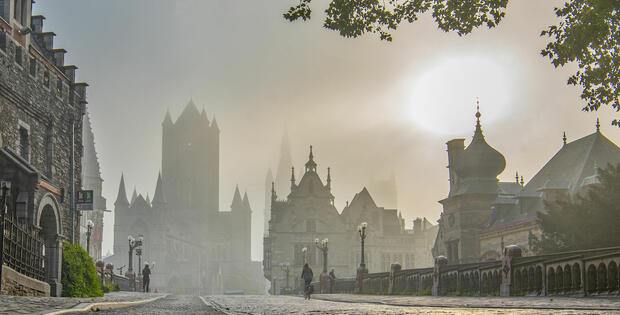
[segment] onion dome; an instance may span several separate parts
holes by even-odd
[[[487,143],[482,132],[480,121],[480,115],[479,108],[475,115],[477,119],[476,129],[472,141],[464,151],[455,166],[455,172],[464,178],[496,178],[505,169],[506,163],[504,156]]]

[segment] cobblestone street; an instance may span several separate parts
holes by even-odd
[[[352,296],[358,299],[352,299],[347,295],[332,295],[331,298],[338,297],[339,302],[322,300],[327,297],[318,295],[309,302],[300,297],[290,296],[206,296],[205,300],[217,306],[224,311],[231,314],[377,314],[551,314],[620,314],[619,300],[612,300],[601,305],[601,301],[609,301],[604,299],[562,299],[558,304],[546,298],[549,303],[537,298],[467,298],[399,297],[395,300],[389,300],[395,297],[375,296]],[[381,303],[394,303],[394,305],[386,305]],[[402,303],[408,300],[414,303]]]
[[[175,296],[168,296],[154,302],[132,307],[108,311],[101,311],[96,313],[101,314],[109,315],[114,314],[139,314],[158,315],[187,314],[192,315],[194,314],[207,315],[226,314],[221,312],[220,312],[205,304],[199,297],[183,295],[179,295]],[[89,313],[80,313],[84,315]]]
[[[73,298],[51,297],[36,297],[0,295],[0,314],[29,314],[47,312],[58,310],[68,309],[83,303],[110,302],[120,302],[142,300],[160,296],[163,294],[150,293],[128,292],[114,292],[106,294],[104,297],[90,298]]]

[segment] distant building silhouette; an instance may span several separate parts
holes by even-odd
[[[305,165],[303,176],[297,183],[294,169],[290,168],[289,192],[284,199],[279,199],[273,183],[271,193],[271,214],[269,224],[269,235],[264,238],[263,266],[265,278],[271,282],[271,292],[278,293],[285,282],[285,275],[279,264],[290,263],[293,275],[299,275],[304,262],[308,262],[314,270],[317,277],[322,269],[322,258],[319,250],[315,248],[314,240],[328,238],[329,242],[328,269],[334,268],[337,275],[344,277],[354,276],[361,259],[359,234],[356,227],[363,222],[367,222],[370,235],[366,241],[365,261],[370,271],[388,271],[391,263],[399,262],[406,268],[418,267],[422,263],[432,264],[431,258],[431,244],[435,236],[430,225],[426,229],[428,233],[420,233],[416,235],[414,231],[405,229],[404,219],[396,209],[387,209],[377,206],[367,189],[363,188],[343,210],[340,215],[334,205],[334,197],[332,193],[330,168],[327,168],[325,185],[318,174],[313,152],[311,146],[308,160]],[[298,277],[294,276],[290,285],[297,289],[300,285]],[[417,237],[428,237],[428,241],[416,242]],[[423,248],[415,248],[416,244],[430,244]],[[305,258],[302,251],[304,247],[308,250]]]
[[[151,287],[164,289],[172,292],[216,294],[221,294],[223,290],[243,290],[248,293],[262,293],[263,285],[260,276],[260,263],[251,261],[251,209],[247,194],[242,197],[237,186],[235,189],[230,211],[219,211],[219,142],[220,130],[215,118],[210,121],[204,111],[200,112],[191,100],[175,123],[167,112],[162,125],[162,172],[158,177],[152,201],[137,192],[130,203],[127,199],[124,180],[122,176],[115,206],[115,222],[114,255],[105,260],[122,265],[128,263],[128,235],[143,235],[145,240],[142,261],[156,262],[156,267],[152,269]]]

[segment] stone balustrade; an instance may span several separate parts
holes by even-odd
[[[337,279],[334,288],[334,293],[350,293],[354,290],[359,293],[371,294],[458,296],[620,296],[619,279],[620,247],[594,249],[535,256],[522,257],[520,248],[514,245],[505,247],[502,260],[465,264],[448,264],[447,259],[441,256],[436,258],[434,267],[426,268],[401,270],[399,264],[393,264],[390,272],[368,273],[355,278]]]

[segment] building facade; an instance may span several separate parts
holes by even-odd
[[[44,281],[50,283],[51,295],[60,295],[62,245],[63,241],[79,240],[79,217],[72,215],[72,202],[73,192],[81,187],[82,155],[82,121],[85,110],[87,84],[75,82],[75,66],[63,64],[66,50],[54,47],[54,33],[43,30],[44,16],[31,16],[33,0],[0,0],[0,180],[12,183],[7,196],[8,216],[12,216],[20,224],[37,227],[44,245],[43,256]]]
[[[118,195],[115,203],[114,254],[105,260],[118,267],[127,266],[129,259],[128,236],[143,237],[142,255],[139,259],[134,256],[132,269],[138,274],[138,262],[150,262],[152,269],[151,287],[182,293],[208,293],[215,294],[230,290],[242,290],[247,293],[262,293],[263,286],[260,277],[260,263],[251,261],[251,207],[246,193],[243,198],[236,187],[230,211],[219,211],[219,138],[220,130],[215,119],[209,120],[204,110],[200,113],[191,100],[175,122],[168,112],[162,124],[162,171],[157,180],[155,192],[152,200],[142,194],[133,193],[135,197],[128,200],[124,181],[121,177]]]
[[[271,282],[271,292],[277,294],[283,290],[288,282],[289,289],[298,289],[301,285],[299,276],[305,262],[312,267],[317,278],[323,269],[323,259],[322,252],[315,244],[315,239],[328,240],[328,251],[327,270],[334,269],[338,277],[353,277],[361,259],[361,249],[358,227],[363,221],[368,223],[367,236],[365,248],[365,262],[368,269],[374,272],[389,270],[391,264],[396,261],[402,264],[404,268],[418,267],[430,257],[430,246],[423,250],[416,250],[416,244],[424,244],[424,242],[415,243],[417,237],[425,237],[421,226],[419,235],[411,230],[406,230],[403,218],[396,209],[387,209],[377,206],[367,189],[363,188],[339,214],[334,204],[334,198],[332,194],[330,169],[328,167],[325,185],[317,173],[317,167],[311,146],[309,157],[299,184],[295,178],[295,170],[291,167],[289,192],[285,199],[279,199],[275,190],[275,183],[271,186],[271,213],[268,233],[264,240],[263,270],[265,278]],[[289,280],[286,279],[285,265],[289,265]],[[428,234],[432,233],[431,227],[427,226]],[[429,239],[435,239],[433,234]]]
[[[540,235],[541,231],[537,219],[537,213],[546,211],[545,202],[561,199],[568,200],[586,191],[592,186],[598,184],[597,165],[620,164],[620,148],[601,133],[597,122],[596,132],[569,143],[564,135],[562,147],[538,172],[527,184],[517,174],[514,182],[499,182],[497,177],[504,169],[506,161],[503,155],[493,148],[485,141],[480,124],[480,113],[476,112],[477,122],[474,136],[468,147],[464,149],[464,139],[455,139],[447,142],[450,180],[450,191],[448,197],[439,202],[444,206],[439,222],[439,229],[433,250],[433,256],[444,256],[448,258],[449,263],[469,263],[484,260],[499,260],[504,247],[510,245],[517,245],[523,249],[523,255],[534,255],[532,240]]]

